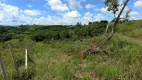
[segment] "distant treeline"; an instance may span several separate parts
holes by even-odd
[[[13,39],[18,39],[22,41],[22,40],[25,36],[29,36],[32,40],[37,42],[42,41],[58,40],[62,40],[69,39],[74,40],[79,39],[85,37],[90,37],[97,36],[104,33],[104,31],[108,22],[104,20],[103,21],[97,22],[89,22],[88,25],[80,25],[82,24],[78,22],[76,25],[50,25],[46,26],[36,25],[22,25],[13,27],[9,26],[0,26],[0,41],[2,42],[7,41]]]

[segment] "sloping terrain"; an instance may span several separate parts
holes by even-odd
[[[107,44],[108,49],[107,50],[108,54],[102,53],[97,54],[93,55],[88,55],[87,58],[83,59],[75,50],[77,49],[81,49],[81,50],[85,49],[89,47],[89,45],[94,45],[96,44],[91,41],[95,40],[96,42],[103,41],[100,37],[97,38],[83,39],[83,41],[67,42],[54,42],[50,44],[46,45],[40,43],[37,45],[41,45],[39,50],[35,56],[36,58],[37,65],[36,67],[38,76],[35,77],[36,80],[40,80],[39,79],[43,80],[47,79],[52,80],[52,79],[59,80],[64,80],[79,79],[93,80],[94,79],[111,80],[109,79],[114,80],[118,79],[123,80],[132,80],[136,79],[138,80],[142,79],[142,72],[141,74],[142,67],[141,60],[140,60],[142,57],[142,47],[138,44],[132,41],[130,41],[122,37],[119,36],[122,36],[118,34],[116,35],[115,35],[114,39],[110,41],[108,45]]]
[[[142,59],[141,61],[142,55],[142,22],[140,21],[132,21],[134,22],[129,22],[123,23],[118,25],[118,31],[111,40],[107,44],[103,46],[106,50],[107,54],[103,52],[101,52],[97,54],[91,54],[89,55],[84,59],[80,53],[82,51],[90,47],[91,46],[95,46],[104,42],[105,42],[106,38],[104,35],[97,36],[95,37],[91,37],[81,38],[77,40],[55,40],[47,42],[38,42],[28,45],[22,44],[24,43],[19,43],[14,40],[9,41],[5,42],[5,45],[10,42],[17,43],[12,45],[14,46],[13,50],[15,54],[17,61],[18,66],[20,73],[24,80],[32,79],[37,80],[141,80],[142,78]],[[2,54],[4,65],[6,70],[7,76],[9,80],[18,80],[17,75],[14,70],[9,51],[7,47],[6,47],[2,49]],[[25,49],[26,48],[27,48],[33,62],[29,61],[28,64],[28,69],[25,69],[24,65]],[[0,79],[2,79],[2,75],[0,75]]]

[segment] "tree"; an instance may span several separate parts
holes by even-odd
[[[77,22],[76,26],[81,26],[81,22]]]
[[[108,23],[108,21],[106,20],[101,20],[100,23]]]
[[[127,21],[128,19],[129,21],[130,16],[131,15],[129,15],[132,10],[133,9],[129,9],[126,13],[125,17]]]
[[[89,21],[88,25],[92,25],[94,23],[90,22]]]
[[[118,0],[105,0],[105,3],[108,8],[108,11],[112,11],[113,15],[114,13],[114,18],[111,22],[114,20],[112,29],[112,33],[110,35],[108,31],[110,22],[108,24],[106,28],[106,32],[104,33],[106,33],[107,41],[101,45],[98,46],[92,49],[88,49],[83,51],[83,54],[90,53],[88,54],[93,53],[93,54],[96,53],[101,52],[105,50],[100,49],[100,47],[106,45],[107,44],[110,39],[111,41],[111,39],[116,31],[116,27],[120,19],[120,17],[122,14],[122,13],[124,10],[126,6],[129,1],[130,0],[126,0],[126,1],[123,6],[118,15],[116,19],[115,15],[118,10],[118,6],[119,6]]]
[[[108,11],[112,11],[112,12],[114,15],[115,18],[116,13],[119,9],[118,10],[119,4],[118,0],[105,0],[105,5],[107,5],[108,9]]]
[[[116,19],[115,20],[115,16],[114,17],[115,21],[114,19],[114,23],[111,34],[110,35],[108,31],[110,22],[108,24],[106,28],[106,33],[105,31],[108,42],[113,36],[113,35],[116,31],[116,27],[120,19],[120,17],[122,14],[122,13],[124,10],[126,6],[129,1],[130,0],[126,0],[124,3],[124,4],[118,15]],[[105,3],[108,8],[108,11],[112,10],[110,11],[112,11],[114,15],[117,13],[115,12],[119,10],[118,9],[119,4],[118,0],[105,0]]]

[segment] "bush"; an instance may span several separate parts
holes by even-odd
[[[11,35],[7,34],[2,34],[4,35],[0,35],[0,41],[2,42],[7,41],[12,39]]]

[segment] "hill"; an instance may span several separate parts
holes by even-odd
[[[13,28],[6,30],[2,30],[6,32],[5,33],[1,33],[1,37],[3,35],[12,35],[10,39],[5,41],[1,41],[2,52],[2,56],[7,75],[8,79],[11,80],[19,80],[18,76],[12,66],[13,66],[10,55],[9,50],[7,47],[7,44],[12,44],[13,46],[13,50],[15,54],[16,60],[21,77],[25,80],[29,79],[40,80],[119,80],[141,80],[142,78],[142,60],[141,62],[142,54],[142,22],[141,20],[137,20],[135,21],[131,21],[123,23],[119,23],[118,27],[117,28],[117,32],[114,36],[107,44],[102,47],[105,48],[105,52],[101,52],[96,54],[92,54],[88,55],[84,60],[82,53],[82,51],[93,46],[96,46],[105,42],[106,38],[103,33],[106,25],[106,23],[100,23],[81,26],[82,25],[70,26],[65,26],[61,27],[57,26],[47,27],[48,26],[38,27],[39,26],[34,27],[32,26],[26,27],[20,26],[25,29],[23,29],[16,27],[17,30],[13,29],[17,32],[11,32]],[[28,63],[28,69],[25,69],[24,64],[24,58],[25,48],[27,48],[30,56],[30,59]],[[0,79],[2,79],[2,75],[1,74]]]

